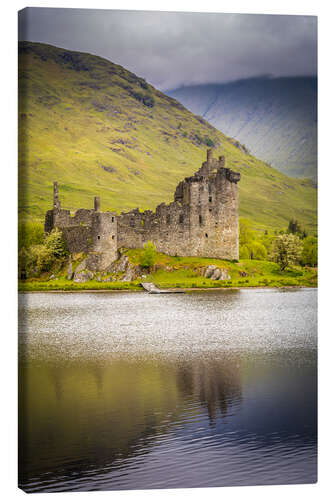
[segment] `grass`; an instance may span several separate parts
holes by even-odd
[[[84,283],[75,283],[64,278],[60,279],[47,281],[37,280],[32,280],[20,281],[18,287],[19,291],[73,291],[96,290],[127,290],[125,291],[134,290],[142,290],[138,282],[112,282],[102,283],[94,280]]]
[[[154,268],[151,273],[146,275],[145,281],[150,281],[161,288],[207,289],[211,288],[252,287],[317,287],[317,268],[294,266],[281,273],[277,264],[266,261],[244,260],[233,262],[216,259],[189,257],[172,257],[165,254],[157,253]],[[19,291],[48,291],[57,290],[70,291],[93,290],[143,290],[140,286],[140,280],[129,282],[116,281],[110,282],[91,281],[84,283],[75,283],[65,278],[65,270],[63,269],[56,275],[56,279],[49,280],[45,275],[38,279],[32,279],[19,282]],[[212,280],[202,276],[201,271],[211,263],[221,268],[227,269],[231,280]],[[142,249],[135,249],[126,252],[132,265],[139,265]]]
[[[26,42],[20,44],[19,67],[19,212],[21,218],[43,219],[46,210],[52,207],[52,182],[58,180],[62,206],[71,210],[93,207],[93,195],[101,196],[102,210],[113,210],[117,212],[134,208],[153,209],[160,203],[172,201],[176,185],[186,176],[192,175],[205,159],[207,144],[214,142],[216,156],[225,154],[227,166],[241,173],[239,188],[240,216],[250,219],[255,229],[284,230],[293,216],[310,234],[317,231],[317,191],[310,180],[290,178],[261,161],[237,148],[233,141],[201,118],[192,114],[176,101],[160,92],[120,66],[93,55],[71,52],[48,45]],[[141,92],[153,96],[155,105],[151,108],[133,97]]]

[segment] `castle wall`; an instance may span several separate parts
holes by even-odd
[[[141,212],[137,209],[127,213],[122,213],[118,218],[118,247],[140,248],[149,240],[153,241],[158,251],[171,255],[212,257],[232,260],[239,258],[238,247],[238,188],[239,174],[235,173],[224,167],[224,156],[216,160],[210,156],[195,175],[180,182],[175,191],[175,201],[168,205],[162,204],[157,207],[155,212],[149,211]]]
[[[70,253],[81,253],[79,252],[87,253],[91,251],[92,247],[92,235],[90,226],[84,226],[76,225],[78,226],[71,225],[73,226],[69,226],[61,228],[63,240],[65,241],[67,249]]]
[[[117,219],[116,214],[109,212],[101,213],[103,212],[94,212],[92,216],[91,234],[92,238],[92,247],[91,254],[88,258],[87,265],[89,269],[93,270],[104,269],[110,265],[114,261],[118,258],[117,226]]]
[[[162,203],[153,211],[148,210],[141,212],[137,209],[119,215],[109,212],[100,212],[100,200],[95,196],[94,209],[80,209],[72,216],[69,210],[60,209],[57,184],[54,184],[54,208],[46,213],[45,222],[45,231],[49,232],[55,227],[61,229],[69,251],[73,253],[81,252],[88,253],[87,267],[92,270],[106,269],[117,258],[119,248],[142,248],[147,241],[153,241],[158,251],[171,255],[208,257],[226,259],[238,259],[238,184],[241,175],[225,167],[225,159],[221,155],[218,160],[213,158],[212,151],[207,150],[207,159],[193,176],[186,178],[177,185],[173,202],[169,204]]]

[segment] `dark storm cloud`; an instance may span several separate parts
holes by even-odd
[[[33,8],[24,10],[19,23],[19,39],[42,42],[73,50],[87,52],[104,57],[129,69],[162,90],[173,88],[182,85],[217,82],[223,82],[266,74],[278,76],[317,75],[317,22],[315,17],[225,14],[148,12]]]

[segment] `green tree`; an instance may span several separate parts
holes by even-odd
[[[272,260],[280,265],[280,268],[282,272],[289,266],[297,263],[300,261],[302,254],[302,243],[299,238],[299,237],[293,234],[285,234],[277,236],[274,240],[272,244],[270,256]]]
[[[297,220],[295,219],[290,219],[288,227],[287,232],[291,234],[297,234],[302,232],[301,229],[301,228]]]
[[[144,267],[150,268],[154,265],[156,256],[156,249],[155,245],[152,241],[148,241],[148,242],[144,244],[144,249],[141,255],[140,260],[140,264]]]
[[[247,219],[241,218],[239,220],[239,244],[240,246],[247,245],[252,241],[255,239],[255,234],[253,230],[251,228],[250,223]]]
[[[250,222],[244,218],[240,218],[239,223],[239,255],[240,259],[248,259],[252,258],[258,260],[265,260],[268,254],[265,242],[257,239],[255,232],[251,229]]]
[[[206,146],[210,147],[214,147],[215,145],[214,141],[211,138],[207,137],[206,136],[205,141]]]
[[[313,236],[308,236],[310,237],[305,237],[303,241],[303,246],[302,257],[301,259],[302,265],[307,265],[312,267],[316,267],[318,262],[318,242],[317,238]]]
[[[61,258],[67,255],[67,251],[65,243],[63,239],[62,240],[62,235],[61,231],[57,228],[52,230],[50,234],[46,237],[45,243],[45,247],[57,258]]]
[[[268,253],[264,245],[258,241],[253,240],[250,245],[250,257],[252,251],[253,258],[257,260],[266,260],[267,258]]]
[[[35,221],[26,221],[22,222],[19,222],[18,227],[18,247],[19,249],[32,247],[30,246],[34,245],[43,244],[44,240],[44,228],[42,223]]]
[[[28,246],[22,246],[19,250],[18,259],[19,275],[20,277],[24,276],[26,277],[39,276],[42,272],[46,272],[50,271],[54,268],[62,265],[68,252],[67,252],[65,244],[62,238],[62,234],[59,229],[55,229],[45,238],[42,244],[36,244]]]

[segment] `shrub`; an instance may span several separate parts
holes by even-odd
[[[52,250],[48,249],[45,245],[35,245],[27,249],[24,247],[20,250],[19,255],[19,270],[20,276],[24,271],[26,277],[37,276],[46,271],[50,270],[55,260]]]
[[[291,234],[296,234],[301,232],[301,229],[299,224],[297,220],[295,219],[291,219],[289,222],[287,232]]]
[[[259,242],[255,241],[252,241],[250,247],[250,251],[252,251],[253,258],[257,260],[264,260],[268,257],[267,256],[268,253],[264,245]]]
[[[49,250],[51,251],[52,255],[57,258],[61,258],[67,255],[67,251],[65,243],[63,239],[62,240],[62,235],[61,231],[57,228],[56,227],[46,238],[45,243],[45,247]]]
[[[240,259],[247,259],[252,258],[258,260],[265,260],[268,254],[267,249],[264,244],[264,242],[258,241],[257,242],[255,232],[250,228],[250,223],[247,219],[240,218],[239,223],[239,246]]]
[[[140,257],[140,264],[144,267],[150,268],[154,265],[156,256],[156,249],[155,245],[152,241],[148,241],[144,246],[144,249]]]
[[[254,240],[255,236],[254,231],[250,228],[250,223],[247,219],[241,218],[239,220],[239,242],[240,246],[247,245],[253,240]]]
[[[132,90],[131,89],[130,93],[132,96],[133,97],[140,102],[142,102],[145,106],[149,107],[153,107],[155,103],[155,102],[154,98],[152,94],[148,92],[144,93],[140,91]]]
[[[205,139],[205,143],[207,147],[214,147],[215,145],[214,141],[211,138],[207,137]]]
[[[55,264],[61,265],[67,254],[67,252],[64,241],[62,239],[62,233],[57,229],[55,229],[47,236],[42,244],[36,244],[28,246],[23,246],[19,251],[18,257],[19,275],[21,277],[25,276],[26,277],[39,276],[41,273],[50,271]]]
[[[239,249],[239,258],[242,259],[250,259],[250,252],[247,246],[245,245],[241,245]]]
[[[303,248],[301,260],[302,265],[307,265],[312,267],[316,267],[318,262],[318,241],[316,237],[312,236],[313,237],[305,237],[303,241]]]

